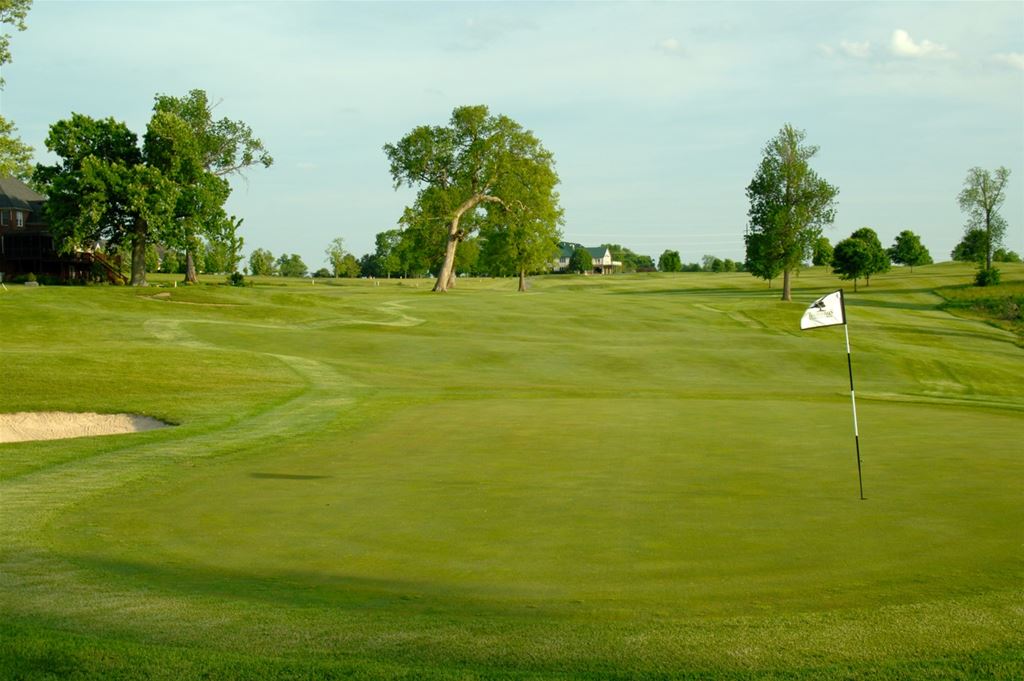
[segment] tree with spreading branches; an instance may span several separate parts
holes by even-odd
[[[444,292],[453,286],[457,246],[483,223],[482,211],[518,209],[528,213],[553,193],[554,159],[533,134],[508,117],[491,114],[485,105],[456,107],[447,126],[418,126],[396,143],[384,146],[396,190],[403,185],[420,188],[414,205],[406,210],[403,222],[437,237],[432,240],[444,245],[434,291]]]

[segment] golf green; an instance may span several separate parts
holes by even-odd
[[[865,500],[859,498],[843,329],[796,330],[806,303],[839,286],[820,269],[802,272],[793,304],[748,275],[712,274],[537,278],[529,294],[514,294],[512,280],[465,280],[449,295],[430,295],[426,282],[392,281],[316,285],[267,279],[243,290],[217,285],[141,291],[101,287],[13,290],[0,297],[6,382],[4,410],[133,411],[163,418],[177,427],[130,435],[0,445],[3,618],[0,671],[15,678],[341,677],[530,678],[1016,678],[1024,669],[1022,576],[1024,375],[1020,337],[983,321],[950,315],[934,291],[970,280],[963,266],[939,265],[886,274],[847,299],[858,406]],[[1024,268],[1007,266],[1004,288],[1018,296]]]

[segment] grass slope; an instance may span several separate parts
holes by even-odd
[[[801,273],[792,305],[747,275],[705,274],[538,278],[529,294],[515,294],[511,281],[467,280],[448,296],[431,295],[423,282],[264,282],[246,290],[214,286],[154,289],[12,287],[0,296],[5,410],[135,411],[180,424],[172,429],[134,435],[0,445],[1,676],[8,678],[980,678],[1018,678],[1023,674],[1021,428],[1024,419],[1023,351],[1014,332],[943,310],[970,270],[943,264],[882,275],[847,301],[857,387],[867,501],[858,501],[842,329],[797,332],[804,304],[837,285],[820,270]],[[1005,267],[1006,290],[1020,291],[1024,268]]]

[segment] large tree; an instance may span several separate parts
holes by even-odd
[[[11,176],[27,182],[31,177],[34,169],[33,160],[33,148],[23,143],[17,135],[15,125],[0,115],[0,176]]]
[[[950,255],[951,259],[957,262],[973,262],[984,268],[986,257],[986,250],[987,238],[984,230],[980,229],[971,229],[966,231],[960,242],[955,246]]]
[[[23,143],[17,135],[14,123],[0,115],[0,176],[11,176],[27,181],[31,177],[33,170],[33,148]],[[19,30],[26,30],[25,18],[31,5],[31,0],[0,0],[0,25],[4,24],[13,26]],[[10,45],[10,36],[5,32],[0,34],[0,67],[11,61]],[[0,75],[0,90],[4,85],[4,79]]]
[[[891,268],[891,262],[888,252],[884,249],[876,232],[872,229],[868,227],[863,227],[856,230],[852,233],[850,238],[862,240],[867,247],[870,255],[870,261],[865,274],[866,285],[870,286],[870,277],[874,274],[888,272]]]
[[[518,292],[526,292],[526,274],[545,271],[550,268],[559,251],[558,245],[562,236],[558,225],[561,220],[561,209],[545,217],[514,207],[498,225],[484,226],[485,236],[480,258],[492,274],[515,274],[518,278]]]
[[[251,275],[256,276],[269,276],[276,274],[276,267],[274,255],[268,250],[257,247],[250,255],[249,260],[249,270]]]
[[[486,217],[481,226],[482,242],[481,261],[489,265],[490,271],[501,274],[509,273],[518,275],[518,292],[526,292],[526,274],[548,270],[558,253],[561,236],[560,226],[563,222],[563,211],[559,204],[559,194],[553,190],[559,180],[551,165],[534,167],[530,183],[508,183],[503,199],[507,208],[491,204],[485,208]]]
[[[26,29],[25,19],[33,0],[0,0],[0,25],[6,24],[14,27],[21,31]],[[10,42],[10,35],[5,32],[0,34],[0,66],[11,61]],[[4,85],[4,80],[0,76],[0,87]]]
[[[586,248],[581,245],[575,247],[570,257],[569,262],[566,271],[583,274],[594,271],[593,257]]]
[[[101,241],[114,248],[131,248],[131,286],[146,286],[145,254],[151,240],[161,241],[171,228],[179,193],[177,185],[157,168],[148,164],[134,132],[112,118],[98,119],[75,113],[71,118],[53,124],[46,140],[47,148],[60,159],[53,165],[36,167],[35,180],[48,196],[46,211],[49,225],[59,249],[66,252],[82,248],[93,248]]]
[[[382,275],[389,278],[393,272],[402,272],[399,247],[402,235],[401,230],[394,229],[381,232],[375,236],[375,251],[373,255],[375,270],[372,276],[378,276]]]
[[[784,274],[782,300],[791,301],[790,274],[809,256],[815,240],[820,236],[822,227],[833,222],[835,215],[835,199],[839,190],[821,178],[810,168],[809,161],[818,152],[818,147],[803,144],[806,133],[787,123],[764,148],[763,157],[753,178],[745,191],[750,201],[747,262],[756,265],[751,270],[755,275],[770,279],[767,274],[780,271]]]
[[[289,277],[305,277],[308,272],[308,268],[299,255],[294,254],[282,254],[275,262],[276,268],[280,276]]]
[[[812,249],[812,265],[817,266],[827,266],[831,264],[834,250],[827,237],[821,236],[815,240]]]
[[[782,271],[782,259],[780,249],[768,234],[748,230],[744,236],[746,257],[743,268],[754,276],[767,280],[770,289],[772,282]],[[701,271],[701,266],[697,265],[696,271]]]
[[[158,168],[178,185],[180,191],[176,209],[174,233],[168,236],[187,254],[186,281],[194,284],[196,277],[193,254],[201,237],[216,238],[223,229],[226,216],[223,207],[231,191],[227,178],[255,165],[270,166],[273,161],[261,141],[244,122],[226,118],[214,119],[213,108],[204,90],[194,89],[182,97],[159,95],[155,96],[154,113],[146,133],[146,152],[150,164]]]
[[[1010,170],[1002,166],[991,172],[975,166],[969,170],[962,190],[958,197],[958,202],[962,212],[967,212],[968,218],[965,228],[965,235],[974,230],[982,230],[984,234],[984,270],[992,269],[993,252],[1001,246],[1007,223],[998,211],[1005,199],[1005,190],[1010,174]]]
[[[553,157],[533,134],[508,117],[501,115],[491,115],[487,106],[460,106],[454,110],[447,126],[418,126],[396,143],[384,145],[396,189],[403,185],[420,187],[417,199],[405,224],[441,235],[445,247],[434,291],[447,291],[454,281],[455,256],[458,244],[467,238],[480,223],[472,220],[482,205],[495,204],[508,209],[515,200],[528,209],[536,202],[522,200],[533,192],[552,191],[547,181],[537,181],[553,173]]]
[[[923,265],[932,263],[932,259],[928,250],[922,243],[919,236],[909,230],[903,230],[897,236],[893,245],[888,252],[891,261],[898,264],[909,266],[912,272],[915,266]]]
[[[839,242],[833,249],[832,271],[844,280],[854,280],[854,291],[857,291],[857,279],[868,275],[872,266],[873,256],[871,245],[861,239],[852,237]]]
[[[680,255],[678,251],[670,250],[665,250],[658,259],[658,270],[662,272],[681,272],[683,267]]]
[[[344,245],[344,239],[341,237],[337,237],[328,244],[325,250],[326,255],[332,271],[335,278],[343,276],[343,270],[347,271],[346,269],[347,265],[345,260],[346,256],[350,255]]]

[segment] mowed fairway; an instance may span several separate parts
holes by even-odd
[[[431,295],[428,282],[261,283],[251,288],[21,288],[0,293],[3,411],[58,410],[144,413],[178,424],[175,428],[129,435],[0,445],[1,675],[6,678],[743,678],[1018,678],[1024,675],[1024,350],[1013,333],[942,311],[934,289],[970,281],[967,267],[942,265],[884,274],[847,299],[864,463],[865,501],[859,501],[843,329],[797,330],[805,305],[839,283],[817,269],[801,273],[790,305],[747,274],[704,274],[537,278],[528,294],[515,294],[513,280],[463,280],[449,295]],[[1024,268],[1006,264],[1003,280],[1020,287]]]

